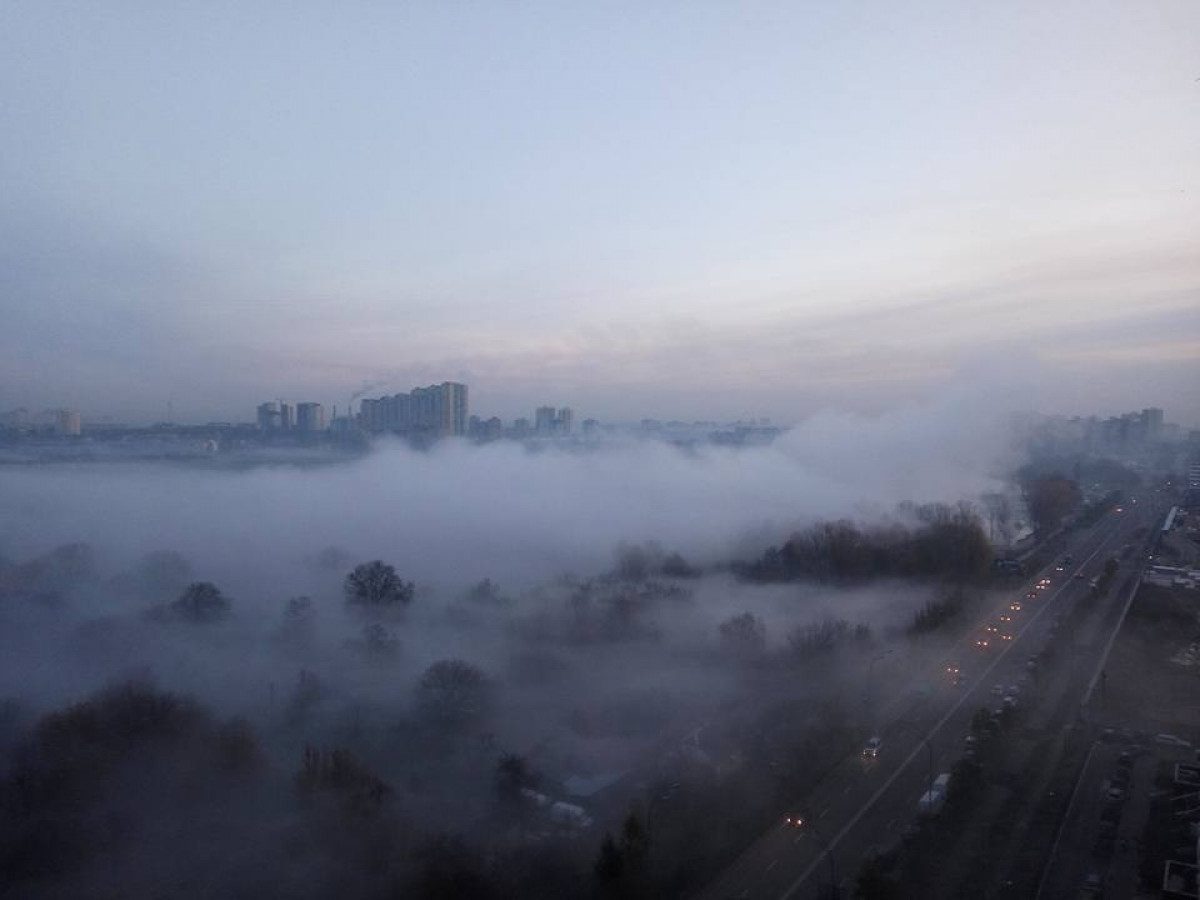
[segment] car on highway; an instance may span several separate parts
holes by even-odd
[[[1003,642],[1010,642],[1014,639],[1014,635],[1011,633],[1006,631],[999,634],[999,639]]]
[[[1000,628],[999,624],[995,622],[991,622],[985,626],[985,632],[993,635],[999,632]]]
[[[1084,580],[1086,577],[1082,571],[1079,571],[1074,574],[1073,578],[1076,580]]]
[[[990,647],[990,642],[987,636],[980,636],[975,641],[975,647],[980,650],[986,650]]]
[[[1008,606],[1011,611],[1017,612],[1021,611],[1022,607],[1021,603],[1017,601],[1014,601]]]
[[[1030,590],[1026,595],[1026,599],[1031,600],[1037,599],[1039,593],[1035,590]]]
[[[999,618],[1000,623],[1011,623],[1013,620],[1011,615],[1007,614],[1002,614]]]
[[[804,827],[806,820],[801,816],[789,816],[784,818],[784,827],[799,828]]]
[[[878,757],[882,748],[882,738],[878,736],[873,736],[865,742],[862,752],[863,759],[873,759]]]
[[[1005,692],[1004,684],[998,683],[992,686],[991,691],[992,696],[998,697],[1002,697]]]

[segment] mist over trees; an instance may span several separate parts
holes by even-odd
[[[384,563],[379,559],[356,566],[346,577],[344,585],[344,591],[347,602],[360,608],[375,610],[383,610],[401,607],[411,602],[415,592],[415,585],[401,579],[393,566]]]
[[[1079,508],[1082,502],[1082,494],[1078,485],[1075,481],[1057,474],[1026,478],[1022,485],[1025,504],[1035,531],[1046,534],[1058,527],[1066,516]]]
[[[968,503],[955,506],[936,504],[908,508],[917,524],[911,525],[895,522],[865,527],[849,520],[819,523],[792,535],[782,546],[769,548],[758,561],[735,566],[735,571],[748,579],[764,581],[784,581],[802,579],[848,582],[890,577],[929,578],[969,581],[984,577],[992,558],[992,549],[978,514]]]
[[[537,465],[606,481],[581,511],[528,524],[544,505],[461,503],[462,540],[436,523],[445,495],[406,531],[389,538],[356,506],[343,529],[293,521],[303,510],[269,523],[270,546],[212,523],[164,546],[145,538],[107,541],[106,526],[130,491],[116,490],[98,525],[67,534],[96,542],[5,546],[0,568],[0,756],[5,780],[30,772],[30,786],[60,777],[21,767],[27,758],[54,763],[36,737],[44,721],[86,707],[75,733],[121,733],[123,712],[104,697],[138,675],[136,708],[177,708],[162,728],[102,751],[117,762],[86,766],[95,788],[74,807],[6,780],[6,794],[27,804],[2,834],[5,860],[24,858],[27,841],[44,848],[52,867],[12,870],[26,897],[86,896],[94,883],[136,894],[166,878],[178,896],[437,897],[686,896],[778,813],[779,797],[801,795],[820,771],[860,744],[865,724],[858,704],[842,708],[889,650],[936,640],[955,621],[951,598],[986,589],[990,534],[1019,517],[1011,510],[955,504],[891,505],[887,514],[819,518],[811,510],[859,509],[815,481],[788,498],[779,467],[758,489],[773,519],[703,495],[722,466],[739,471],[750,457],[669,454],[660,463],[680,473],[680,489],[643,504],[600,496],[632,476],[653,492],[662,472],[630,470],[630,454],[584,461],[545,455]],[[246,474],[226,486],[202,476],[206,496],[256,494],[255,516],[280,483],[296,493],[291,474]],[[397,460],[386,454],[328,478],[331,495],[346,495],[341,478],[378,479],[385,492]],[[438,480],[432,467],[469,464],[446,449],[402,461],[423,474],[407,484]],[[311,474],[316,495],[326,475]]]

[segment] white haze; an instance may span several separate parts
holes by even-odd
[[[610,566],[618,543],[655,541],[699,564],[755,554],[799,524],[834,517],[875,517],[902,502],[958,501],[990,490],[1011,460],[1011,430],[977,395],[964,392],[927,405],[902,408],[878,419],[832,414],[813,417],[768,446],[736,449],[709,447],[688,452],[656,441],[631,440],[584,452],[549,447],[534,453],[509,441],[479,447],[450,441],[426,453],[396,442],[383,442],[363,460],[317,468],[267,467],[236,471],[161,464],[23,467],[0,470],[0,553],[22,559],[69,541],[88,541],[104,559],[126,565],[152,549],[174,549],[190,559],[197,576],[215,581],[235,595],[270,584],[272,601],[303,590],[313,574],[306,562],[326,547],[339,547],[355,560],[382,558],[419,585],[455,589],[487,577],[520,589],[566,572],[589,576]]]

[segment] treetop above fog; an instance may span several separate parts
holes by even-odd
[[[365,608],[394,608],[403,606],[412,601],[415,591],[415,585],[400,578],[393,566],[386,564],[380,560],[374,560],[357,566],[346,576],[344,584],[345,597],[348,604]]]

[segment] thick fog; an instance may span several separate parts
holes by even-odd
[[[905,408],[876,419],[830,414],[813,418],[764,448],[682,450],[657,441],[626,439],[589,452],[548,447],[532,453],[513,441],[478,447],[449,441],[425,453],[385,441],[361,461],[322,468],[283,467],[228,471],[161,466],[42,467],[0,469],[0,552],[25,556],[67,541],[88,540],[107,558],[131,560],[150,549],[174,549],[233,587],[267,577],[279,596],[302,588],[308,576],[303,563],[324,548],[337,547],[356,559],[383,558],[420,584],[456,587],[487,577],[524,586],[566,572],[589,574],[607,566],[618,543],[654,541],[701,563],[761,551],[763,539],[778,540],[792,525],[821,518],[879,514],[902,502],[958,501],[991,489],[1011,458],[1011,434],[1001,416],[980,411],[981,397],[960,395],[939,403]]]
[[[388,838],[411,850],[429,835],[450,831],[486,845],[495,815],[494,769],[507,752],[526,760],[547,803],[590,796],[556,838],[574,841],[574,865],[593,851],[597,835],[651,777],[681,777],[681,746],[711,767],[713,758],[767,753],[821,723],[844,736],[871,726],[862,700],[873,659],[904,640],[914,612],[946,590],[934,580],[760,583],[737,576],[729,564],[756,559],[801,526],[844,517],[866,524],[911,522],[901,503],[972,500],[997,487],[1013,461],[1010,429],[975,403],[959,398],[877,420],[829,415],[813,419],[764,447],[681,449],[655,440],[613,439],[596,446],[444,443],[426,452],[385,440],[355,462],[225,468],[160,463],[9,466],[0,471],[0,620],[0,698],[6,702],[5,740],[18,740],[38,717],[130,679],[197,700],[215,715],[247,720],[271,773],[255,784],[284,822],[305,821],[288,799],[304,748],[347,748],[383,781],[406,837]],[[366,612],[346,602],[345,577],[356,565],[379,558],[415,585],[410,602]],[[479,674],[468,716],[439,719],[449,695],[424,688],[432,666],[459,659]],[[228,601],[228,611],[210,618],[179,606],[180,593],[193,582],[212,582]],[[845,648],[805,670],[806,641]],[[259,807],[239,812],[241,826],[265,842]],[[895,677],[914,657],[897,653],[880,665],[879,676]],[[358,871],[331,849],[325,878]],[[148,872],[133,864],[114,883],[133,885]],[[780,719],[769,711],[782,702],[808,711]],[[295,865],[281,863],[276,885],[296,876]],[[133,818],[167,814],[134,805]],[[541,834],[524,812],[524,834]],[[590,781],[613,785],[591,796]],[[938,653],[936,640],[913,651]]]

